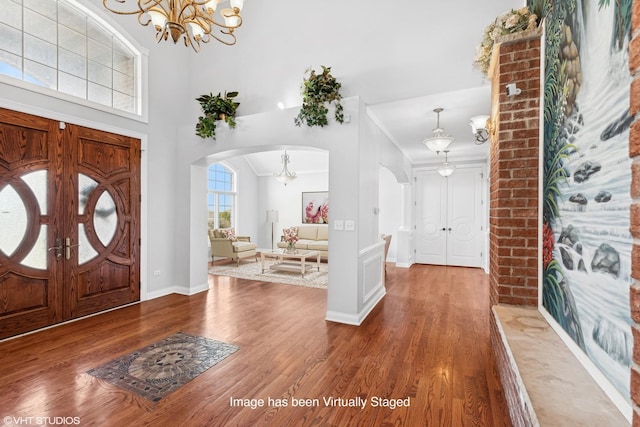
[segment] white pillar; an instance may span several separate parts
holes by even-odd
[[[413,250],[413,240],[412,217],[413,199],[411,189],[411,185],[408,183],[401,183],[401,223],[398,232],[397,257],[396,266],[408,268],[414,263]]]

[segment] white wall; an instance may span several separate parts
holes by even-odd
[[[398,231],[401,225],[402,219],[402,190],[401,186],[396,180],[395,176],[385,167],[379,167],[379,198],[380,202],[379,223],[379,230],[381,234],[392,235],[387,261],[394,262],[397,260],[397,253]]]

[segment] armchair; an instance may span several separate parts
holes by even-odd
[[[211,244],[211,250],[212,260],[216,257],[221,257],[230,258],[236,261],[236,263],[239,267],[240,260],[246,258],[254,256],[257,262],[257,258],[256,244],[251,242],[249,236],[240,236],[229,238],[229,229],[217,229],[213,230],[209,230],[209,236]]]

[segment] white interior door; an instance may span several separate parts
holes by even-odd
[[[417,176],[417,192],[416,202],[417,206],[416,235],[416,263],[447,265],[447,179],[440,176],[436,170],[420,172]]]
[[[459,168],[450,176],[446,180],[448,184],[447,199],[447,265],[478,267],[482,266],[482,217],[481,213],[482,201],[482,168]]]
[[[483,238],[482,221],[482,166],[459,168],[448,178],[441,177],[435,170],[419,172],[416,176],[416,263],[474,267],[483,266],[482,245]]]

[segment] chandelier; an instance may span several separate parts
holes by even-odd
[[[449,135],[445,135],[444,130],[440,128],[439,121],[439,115],[443,110],[443,108],[437,108],[433,110],[437,115],[437,124],[435,129],[433,129],[433,136],[429,138],[424,138],[423,143],[432,151],[438,153],[441,151],[445,151],[452,142],[453,142],[454,138]]]
[[[450,150],[446,150],[444,151],[445,155],[445,160],[441,166],[437,169],[437,171],[441,176],[446,177],[450,176],[455,170],[455,165],[449,162],[448,163],[447,155],[449,151]]]
[[[275,173],[273,174],[276,179],[284,184],[285,186],[292,181],[297,178],[296,173],[288,170],[289,157],[285,149],[284,155],[281,156],[282,161],[284,164],[283,168],[281,172],[277,174]]]
[[[146,26],[152,23],[156,31],[156,42],[165,41],[170,37],[175,44],[182,37],[186,46],[190,46],[197,52],[200,48],[200,43],[208,43],[212,38],[226,45],[233,45],[237,42],[233,31],[242,25],[241,11],[243,6],[243,0],[229,0],[230,7],[221,9],[219,13],[223,23],[216,16],[216,11],[218,4],[226,0],[103,0],[104,7],[111,12],[122,15],[137,15],[138,21],[141,25]]]

